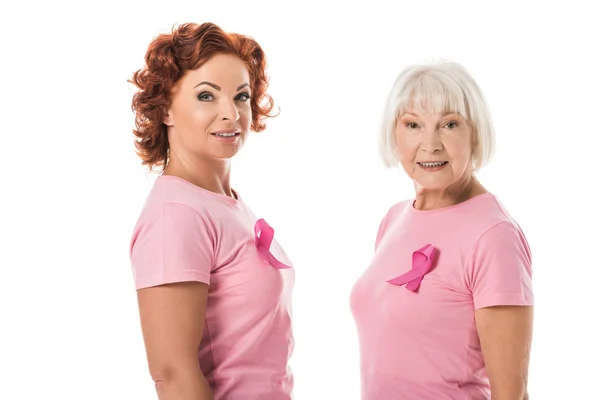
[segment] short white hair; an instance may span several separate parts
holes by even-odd
[[[441,60],[434,62],[412,65],[403,70],[398,76],[388,96],[381,122],[379,137],[379,144],[380,154],[386,167],[398,166],[399,160],[396,148],[396,136],[395,132],[398,119],[402,114],[412,109],[435,113],[453,112],[459,114],[472,125],[474,138],[472,154],[473,172],[482,167],[490,160],[493,153],[495,141],[491,118],[485,98],[479,86],[463,66],[455,62]]]

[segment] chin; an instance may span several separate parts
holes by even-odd
[[[424,180],[424,179],[419,180],[415,179],[415,183],[416,183],[420,190],[428,190],[432,191],[437,190],[444,190],[448,188],[451,184],[451,182],[443,181]]]
[[[242,147],[239,143],[238,145],[233,145],[221,146],[211,149],[210,153],[214,158],[219,159],[230,159],[234,157],[238,154]]]
[[[234,158],[237,154],[239,152],[235,151],[230,151],[226,152],[221,152],[217,154],[214,155],[215,160],[216,159],[223,160],[228,160]]]

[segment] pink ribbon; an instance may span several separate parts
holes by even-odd
[[[409,271],[395,278],[385,281],[388,283],[399,286],[406,284],[406,289],[410,290],[414,292],[418,289],[424,275],[430,271],[433,265],[434,259],[437,254],[437,249],[431,245],[428,244],[413,253],[412,260],[412,269]]]
[[[292,267],[286,265],[275,258],[270,251],[270,247],[274,237],[274,229],[262,218],[256,222],[254,227],[255,235],[255,245],[260,255],[276,269],[287,269]]]

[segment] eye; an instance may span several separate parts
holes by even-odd
[[[451,129],[456,129],[458,127],[458,123],[454,121],[450,121],[444,126],[447,128],[453,130]]]
[[[405,123],[405,126],[410,129],[416,129],[418,128],[418,124],[414,122],[409,122]]]
[[[209,92],[203,92],[198,95],[198,100],[203,101],[209,101],[214,100],[214,96]]]
[[[239,94],[236,96],[236,100],[244,102],[248,101],[251,97],[250,97],[249,93],[244,92]]]

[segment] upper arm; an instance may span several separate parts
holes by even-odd
[[[487,372],[489,377],[492,391],[492,400],[510,399],[518,400],[525,399],[533,324],[533,306],[496,306],[479,309],[475,311],[476,325]]]
[[[493,399],[523,399],[525,395],[532,335],[533,311],[532,268],[530,249],[523,234],[517,226],[509,222],[502,222],[485,232],[474,247],[467,268],[468,283],[473,296],[476,326],[487,371],[492,389]]]
[[[210,277],[214,264],[214,237],[208,224],[195,210],[185,205],[167,203],[146,213],[136,228],[131,247],[131,260],[137,294],[141,323],[150,370],[154,378],[164,380],[165,376],[177,369],[188,371],[199,371],[198,352],[204,328],[205,314]]]
[[[190,371],[199,370],[197,354],[203,334],[208,290],[208,284],[197,282],[182,282],[141,289],[137,292],[141,324],[151,376],[156,380],[163,380],[168,379],[169,375],[184,371]]]

